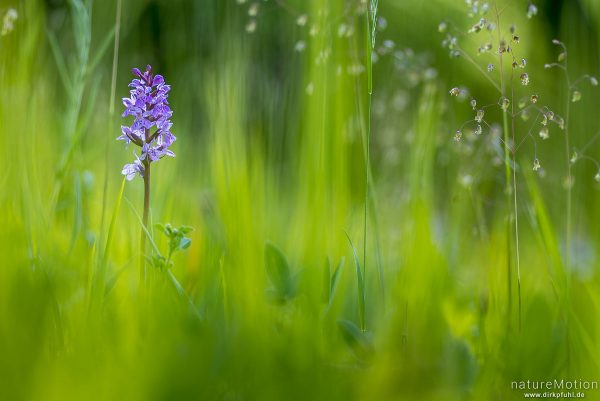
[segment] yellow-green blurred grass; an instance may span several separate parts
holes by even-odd
[[[352,43],[336,38],[334,24],[328,40],[312,38],[293,79],[294,90],[276,94],[267,82],[261,90],[266,102],[278,96],[293,104],[299,116],[291,153],[264,146],[262,133],[270,124],[250,125],[257,108],[250,95],[256,51],[262,45],[233,23],[218,34],[212,56],[189,67],[203,79],[189,77],[187,90],[200,98],[203,110],[191,110],[206,117],[203,133],[188,124],[190,111],[177,112],[189,98],[174,96],[177,159],[158,162],[153,179],[152,221],[194,225],[192,248],[175,257],[174,273],[187,295],[183,298],[161,272],[153,272],[147,294],[138,289],[137,262],[139,223],[133,210],[141,203],[141,182],[126,183],[123,201],[116,210],[121,182],[120,168],[131,152],[111,140],[118,135],[119,119],[111,122],[114,132],[107,132],[102,118],[95,116],[64,178],[62,204],[58,213],[52,202],[58,165],[66,148],[60,89],[54,69],[43,66],[53,61],[44,31],[42,4],[31,1],[19,9],[23,22],[12,36],[1,39],[14,58],[2,57],[1,154],[6,167],[0,175],[0,254],[0,399],[114,399],[407,400],[520,399],[510,388],[510,380],[574,376],[594,379],[598,373],[597,260],[590,279],[574,279],[568,300],[561,277],[560,234],[553,203],[531,176],[523,179],[526,227],[523,231],[523,329],[518,332],[514,278],[506,273],[505,212],[500,207],[483,217],[487,230],[472,231],[480,223],[472,205],[488,195],[450,182],[450,193],[440,193],[439,135],[451,131],[440,117],[447,89],[435,81],[418,91],[416,115],[403,124],[414,129],[416,141],[402,149],[404,171],[377,172],[374,189],[380,196],[372,203],[379,225],[369,217],[366,276],[366,325],[375,350],[373,355],[357,352],[342,338],[337,320],[359,321],[353,260],[345,231],[361,252],[364,193],[364,139],[367,102],[365,76],[337,75],[337,65],[345,65],[349,53],[364,51],[362,37]],[[268,240],[280,248],[300,281],[299,295],[286,305],[269,304],[265,292],[270,285],[265,268],[264,247]],[[325,259],[329,257],[334,267],[343,256],[346,260],[332,306],[325,316],[322,295]],[[98,282],[108,228],[112,211],[117,210],[116,223],[105,267],[107,285]],[[105,135],[110,136],[106,204],[102,204]],[[377,246],[383,254],[386,292],[384,300],[379,285]],[[105,115],[108,92],[102,85],[94,109]],[[310,61],[331,45],[331,59],[318,67]],[[128,81],[127,58],[119,65],[119,83]],[[343,1],[331,2],[331,15],[342,13]],[[390,184],[409,196],[399,199],[390,196]],[[287,171],[273,161],[288,156]],[[317,17],[320,2],[314,1],[309,14]],[[513,280],[512,303],[508,297],[507,280]],[[158,247],[166,246],[159,233],[154,233]],[[87,171],[93,175],[93,185],[84,184]],[[312,83],[314,91],[308,96],[304,88]],[[589,240],[593,245],[599,236],[591,232]],[[268,116],[283,120],[294,116]],[[275,137],[289,133],[268,132]],[[104,206],[105,222],[99,221]]]

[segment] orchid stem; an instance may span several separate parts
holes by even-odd
[[[143,285],[146,280],[146,259],[145,261],[146,254],[145,250],[146,240],[146,232],[148,224],[148,220],[150,200],[150,162],[147,157],[144,161],[144,173],[143,177],[144,185],[144,197],[143,226],[141,230],[141,236],[140,241],[141,245],[140,264],[140,281]]]

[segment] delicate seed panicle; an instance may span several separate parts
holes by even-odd
[[[581,92],[577,90],[574,90],[572,93],[571,100],[573,103],[577,102],[581,100],[582,96]]]
[[[576,163],[578,159],[578,155],[577,151],[574,151],[570,159],[570,163],[572,164]]]
[[[308,20],[308,16],[305,14],[301,14],[303,15],[298,16],[296,20],[296,24],[299,26],[305,26]]]
[[[254,33],[256,29],[257,25],[256,21],[255,19],[251,19],[247,24],[245,28],[248,33]]]
[[[449,92],[451,96],[459,97],[461,91],[460,90],[458,87],[453,87]]]
[[[461,141],[462,137],[462,132],[461,130],[457,130],[455,133],[454,137],[454,141],[457,142]]]
[[[259,3],[255,2],[256,3],[252,3],[248,9],[248,15],[252,17],[254,17],[258,15],[259,5]]]
[[[538,12],[538,8],[533,4],[530,3],[528,6],[527,11],[527,18],[530,19],[535,16],[536,16]]]
[[[383,31],[387,28],[388,24],[387,20],[382,16],[378,16],[380,17],[377,17],[377,24],[376,26],[378,31]]]
[[[312,95],[314,92],[314,84],[311,82],[306,86],[305,91],[307,95]]]
[[[505,113],[508,109],[510,105],[510,102],[508,98],[504,97],[503,96],[500,100],[500,106]]]
[[[530,81],[529,77],[527,73],[524,73],[520,75],[521,84],[525,86],[529,85]]]
[[[483,131],[482,132],[482,127],[479,123],[474,130],[475,135],[481,135]]]
[[[540,162],[538,158],[535,158],[533,164],[533,171],[537,171],[541,169],[541,165]]]
[[[479,20],[479,22],[471,27],[468,32],[471,33],[477,33],[481,31],[485,26],[487,21],[483,18]]]
[[[470,104],[470,105],[474,111],[476,109],[477,103],[476,99],[471,99]]]
[[[481,123],[483,120],[485,113],[486,112],[482,109],[478,109],[476,114],[475,119],[478,123]]]
[[[504,40],[503,39],[500,43],[498,51],[499,54],[505,53],[506,51],[506,44]]]
[[[538,99],[538,95],[534,94],[532,94],[530,98],[531,103],[533,103],[533,104],[537,103]]]
[[[539,135],[541,139],[545,140],[549,138],[549,130],[547,126],[543,126],[539,132]]]
[[[485,53],[491,50],[493,46],[492,45],[491,43],[486,43],[482,45],[478,48],[478,53],[480,54]]]
[[[9,8],[7,12],[5,14],[2,20],[2,28],[0,34],[0,36],[4,36],[8,34],[15,29],[15,22],[18,18],[18,14],[17,10],[13,8]]]
[[[552,111],[550,110],[545,113],[545,117],[547,117],[548,121],[553,121],[555,116],[555,113]]]

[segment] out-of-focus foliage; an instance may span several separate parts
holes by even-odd
[[[572,148],[587,156],[573,165],[572,239],[565,238],[565,134],[553,125],[549,140],[525,141],[516,156],[522,313],[519,329],[514,240],[508,231],[515,213],[506,206],[504,156],[494,136],[453,142],[455,131],[474,116],[471,106],[447,94],[453,87],[467,88],[480,104],[497,104],[498,97],[480,71],[462,58],[451,58],[442,44],[441,21],[465,33],[473,24],[463,0],[246,0],[122,0],[121,21],[116,25],[118,0],[0,0],[0,55],[0,400],[447,400],[522,399],[522,392],[511,390],[511,380],[597,379],[600,372],[599,324],[600,184],[594,180],[600,155],[596,111],[599,89],[581,85],[581,100],[571,104],[569,133]],[[528,1],[499,1],[502,32],[515,23],[532,90],[552,109],[563,114],[568,94],[560,70],[543,68],[560,56],[552,38],[566,43],[571,76],[599,75],[600,6],[596,0],[535,1],[538,15],[527,19]],[[151,226],[158,250],[184,249],[150,270],[148,287],[138,285],[139,215],[143,192],[141,179],[122,184],[121,168],[133,155],[114,139],[120,135],[122,97],[128,96],[131,68],[149,64],[170,83],[176,158],[162,161],[152,172]],[[488,64],[476,56],[480,38],[462,34],[460,40],[479,66]],[[166,224],[195,227],[178,237],[162,234]],[[112,70],[115,34],[119,40],[117,69]],[[539,158],[544,174],[532,171],[533,158]],[[587,392],[587,399],[600,399],[599,390]],[[565,263],[566,243],[571,249],[571,263]],[[116,75],[113,104],[111,97],[113,71]],[[373,83],[372,99],[368,95],[370,72]],[[370,155],[365,151],[370,128]]]

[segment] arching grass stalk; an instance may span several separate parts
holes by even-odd
[[[116,94],[116,86],[118,63],[120,36],[121,15],[122,5],[122,0],[118,0],[116,5],[115,26],[114,28],[115,34],[113,49],[113,55],[111,79],[111,89],[109,101],[109,118],[108,122],[109,126],[108,132],[112,126],[114,118],[114,106]],[[109,161],[110,157],[109,148],[109,139],[107,136],[105,147],[105,172],[103,186],[102,205],[100,222],[101,226],[100,232],[102,237],[104,230],[105,219],[107,200],[109,169]]]
[[[451,57],[462,57],[477,69],[491,84],[500,96],[498,105],[502,113],[502,136],[497,139],[503,144],[505,175],[505,184],[504,189],[506,200],[508,217],[506,221],[507,267],[507,303],[508,329],[510,325],[510,317],[512,310],[512,275],[513,257],[516,262],[518,293],[518,313],[519,329],[521,325],[521,288],[517,190],[516,169],[516,118],[519,113],[515,112],[514,68],[525,68],[526,60],[517,61],[512,46],[519,43],[519,38],[514,31],[514,25],[510,30],[511,38],[509,42],[503,38],[503,32],[501,28],[501,18],[502,10],[498,10],[498,5],[495,1],[491,9],[487,3],[482,4],[467,2],[470,7],[470,16],[478,15],[481,19],[469,29],[468,34],[475,34],[486,31],[491,35],[495,30],[497,35],[497,46],[494,52],[497,58],[499,77],[499,84],[489,74],[496,69],[493,63],[488,64],[486,73],[480,65],[464,50],[458,44],[457,37],[449,33],[442,44],[450,50]],[[476,128],[473,132],[480,136],[483,132],[482,124],[491,130],[490,124],[484,120],[487,106],[478,106],[477,99],[471,97],[470,104],[476,115],[474,119],[464,123],[453,138],[457,142],[461,141],[463,127],[468,124],[476,123]],[[505,56],[512,56],[512,68],[509,81],[505,75]],[[494,49],[494,45],[490,41],[479,47],[478,55],[486,54]],[[457,97],[467,92],[457,87],[450,89],[450,95]],[[521,84],[526,86],[529,82],[528,73],[522,73],[521,78]],[[493,12],[494,24],[483,17],[489,11]],[[439,27],[440,32],[445,32],[449,26],[446,22],[442,22]],[[515,252],[513,256],[513,235],[514,237]],[[510,90],[510,100],[507,96]]]
[[[363,233],[363,255],[362,278],[364,282],[366,272],[367,256],[367,236],[369,192],[370,180],[369,181],[370,169],[370,147],[371,125],[371,113],[372,95],[373,91],[372,86],[372,50],[375,44],[376,15],[377,15],[378,0],[370,0],[369,7],[365,15],[366,20],[365,43],[365,56],[367,75],[367,86],[368,94],[366,135],[365,162],[365,185]],[[361,330],[366,332],[366,325],[363,318],[361,321]]]
[[[565,61],[562,67],[565,76],[566,86],[566,97],[564,125],[565,153],[567,169],[566,186],[566,211],[565,246],[565,265],[567,285],[567,295],[570,284],[571,276],[571,257],[572,235],[572,188],[574,184],[572,174],[571,151],[569,131],[571,93],[573,89],[568,71],[568,56],[565,44],[556,39],[551,42],[557,46],[561,47],[562,54],[558,58]]]
[[[511,70],[511,124],[509,129],[508,113],[505,109],[503,113],[504,162],[505,168],[505,192],[508,210],[513,210],[514,216],[514,227],[517,275],[518,311],[519,329],[521,325],[521,295],[520,272],[519,236],[518,223],[518,211],[516,177],[516,164],[514,95],[514,90],[512,87],[512,79],[514,74]],[[506,99],[506,83],[504,77],[504,72],[503,53],[500,49],[503,42],[500,20],[500,12],[495,1],[494,9],[497,27],[499,48],[498,55],[499,61],[500,87],[501,99]],[[508,311],[509,317],[512,307],[512,261],[511,218],[507,219],[507,280],[508,302]],[[513,148],[511,149],[509,145],[509,132],[512,132]]]
[[[514,219],[515,247],[517,275],[518,312],[518,326],[521,330],[522,318],[521,280],[520,269],[519,227],[518,212],[517,191],[516,168],[516,154],[517,148],[516,144],[515,113],[514,81],[514,70],[511,70],[511,126],[512,146],[511,150],[513,167],[512,170],[512,183]],[[504,149],[508,149],[507,144]]]
[[[135,117],[133,124],[129,127],[121,126],[122,134],[116,139],[123,140],[127,144],[132,143],[141,148],[141,157],[134,152],[136,159],[133,163],[125,165],[122,172],[129,181],[139,174],[144,180],[144,204],[140,245],[140,282],[144,284],[146,277],[146,255],[145,248],[148,229],[148,221],[150,206],[150,179],[151,163],[157,161],[165,156],[175,157],[174,153],[168,149],[176,138],[170,131],[172,124],[170,120],[172,112],[168,104],[168,94],[171,89],[170,85],[165,84],[164,78],[160,75],[154,75],[149,64],[143,73],[135,67],[132,71],[137,78],[130,83],[130,98],[122,98],[125,109],[123,117],[130,115]],[[157,129],[152,132],[153,127]]]

